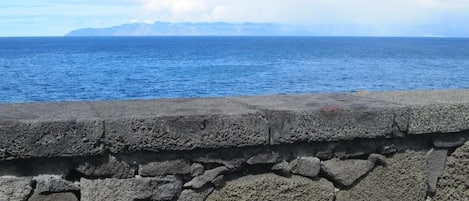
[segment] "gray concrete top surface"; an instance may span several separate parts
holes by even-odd
[[[375,92],[371,93],[369,92],[365,92],[355,93],[356,96],[371,98],[384,101],[388,101],[393,102],[398,104],[402,104],[414,106],[421,105],[447,104],[469,104],[469,90],[424,90],[420,91],[405,91],[383,92]]]
[[[357,138],[370,138],[432,133],[459,132],[469,130],[469,90],[440,90],[432,91],[362,92],[338,94],[310,94],[183,99],[137,100],[77,102],[0,104],[0,160],[37,157],[78,156],[98,154],[107,151],[118,153],[140,151],[191,150],[197,148],[212,148],[262,145],[301,142],[347,140]]]

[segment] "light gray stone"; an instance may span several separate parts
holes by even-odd
[[[436,186],[439,178],[442,174],[443,173],[447,155],[448,151],[445,149],[437,149],[433,148],[429,152],[428,151],[426,156],[427,160],[426,167],[426,172],[427,178],[428,190],[432,195],[435,194],[436,190]]]
[[[142,176],[155,176],[173,174],[179,174],[177,175],[185,174],[189,174],[191,169],[190,168],[190,162],[186,160],[182,159],[175,159],[177,160],[160,161],[152,162],[145,164],[141,164],[139,170],[139,174]]]
[[[202,164],[198,163],[193,163],[190,167],[190,175],[193,177],[195,177],[200,175],[204,173],[204,166]]]
[[[456,149],[447,159],[444,171],[438,182],[437,187],[436,193],[434,197],[434,201],[460,200],[469,200],[469,149],[469,142],[466,142],[464,145]]]
[[[55,193],[47,194],[40,194],[36,192],[35,192],[28,201],[79,201],[75,194],[74,194],[70,192]]]
[[[307,201],[315,200],[328,201],[334,201],[334,187],[332,183],[324,179],[314,180],[299,176],[294,175],[290,178],[286,178],[269,172],[268,174],[250,175],[245,176],[229,181],[220,189],[216,190],[207,197],[206,201],[228,201],[251,200],[284,200]]]
[[[292,173],[309,177],[315,177],[319,174],[321,165],[320,166],[320,161],[318,158],[314,157],[298,157],[298,158],[290,162],[290,168]]]
[[[404,153],[398,153],[387,159],[388,163],[387,166],[377,166],[357,183],[348,190],[342,190],[337,193],[336,197],[336,201],[375,201],[380,200],[395,201],[408,201],[425,200],[427,193],[427,189],[425,171],[425,152],[408,151]]]
[[[79,191],[80,189],[79,187],[72,182],[62,179],[60,176],[56,175],[40,175],[35,177],[34,176],[33,180],[36,181],[36,187],[35,192],[40,193],[38,194],[53,193],[71,191]]]
[[[277,152],[270,152],[268,153],[260,153],[256,155],[251,157],[247,160],[247,164],[251,165],[258,164],[270,164],[277,163],[281,161],[280,154]]]
[[[291,177],[291,168],[289,163],[285,161],[281,161],[283,162],[278,163],[273,166],[272,166],[271,170],[275,173],[281,176]]]
[[[329,177],[336,183],[340,186],[348,187],[352,185],[359,179],[365,175],[374,168],[374,163],[370,161],[366,160],[350,159],[344,160],[334,159],[329,160],[321,162],[321,171],[325,173]]]
[[[105,155],[107,156],[102,156],[90,158],[82,158],[75,161],[76,164],[74,169],[80,173],[86,176],[91,177],[103,177],[124,178],[130,178],[134,177],[134,173],[136,168],[130,166],[130,165],[123,161],[118,160],[117,158],[111,155]]]
[[[32,190],[31,183],[31,178],[21,177],[5,176],[1,176],[0,179],[0,200],[3,201],[26,201]]]
[[[376,165],[382,165],[386,166],[387,165],[387,161],[386,156],[379,154],[373,153],[369,155],[367,160],[371,161],[372,162]]]
[[[178,199],[178,201],[205,201],[207,196],[211,193],[213,192],[214,188],[212,187],[207,187],[209,188],[199,189],[186,189],[182,191]]]
[[[228,171],[228,168],[224,166],[221,166],[210,170],[206,170],[203,174],[194,178],[190,181],[188,183],[184,184],[184,187],[193,188],[200,188],[202,187],[209,182],[211,182],[217,177],[221,174]]]
[[[134,179],[102,179],[90,180],[82,178],[80,181],[81,189],[81,201],[100,201],[104,200],[123,201],[146,200],[170,200],[175,199],[177,195],[179,195],[182,189],[182,180],[174,176],[165,176],[163,177],[158,177]]]

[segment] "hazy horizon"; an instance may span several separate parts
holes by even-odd
[[[62,36],[73,30],[84,28],[103,28],[132,23],[151,23],[158,21],[175,23],[188,22],[196,23],[205,22],[250,23],[271,23],[300,25],[306,27],[314,27],[327,26],[330,30],[328,35],[353,36],[360,35],[367,36],[427,36],[450,37],[469,37],[469,0],[384,0],[379,2],[370,0],[298,0],[294,2],[283,0],[262,0],[256,1],[242,0],[238,1],[218,0],[86,0],[65,0],[58,3],[51,0],[46,0],[39,2],[31,0],[18,0],[16,1],[0,2],[0,36]],[[401,35],[394,33],[407,33]]]

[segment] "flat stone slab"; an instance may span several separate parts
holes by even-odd
[[[171,99],[140,101],[122,101],[90,102],[91,107],[103,118],[106,125],[104,142],[109,145],[110,151],[115,153],[139,151],[188,150],[199,148],[237,147],[268,144],[268,126],[267,121],[260,111],[250,109],[224,98],[206,99]]]
[[[220,175],[228,171],[229,169],[224,166],[222,166],[209,170],[205,171],[203,174],[195,177],[190,181],[188,183],[184,184],[184,187],[193,188],[200,188],[204,186],[206,184],[210,182],[212,182]]]
[[[320,159],[315,157],[299,157],[291,161],[289,165],[292,173],[312,178],[317,176],[319,174],[321,165],[320,164]]]
[[[460,132],[461,131],[469,130],[469,90],[430,90],[426,91],[407,91],[385,92],[365,93],[355,94],[361,97],[372,98],[379,101],[387,101],[393,103],[407,106],[409,110],[408,117],[409,122],[408,133],[413,134],[438,133]]]
[[[438,149],[432,148],[428,153],[427,151],[426,160],[427,158],[426,168],[428,191],[433,195],[435,194],[436,190],[436,186],[439,178],[442,174],[443,173],[446,161],[448,150],[444,149]]]
[[[125,178],[129,178],[134,177],[135,169],[128,164],[123,161],[118,160],[117,158],[111,155],[104,155],[106,156],[95,157],[90,159],[88,158],[80,158],[73,161],[74,165],[73,169],[83,175],[89,177],[102,177]]]
[[[33,179],[36,183],[35,193],[44,194],[52,193],[69,192],[76,191],[77,193],[80,189],[80,188],[72,182],[70,181],[65,180],[56,175],[38,175],[40,176],[33,177]]]
[[[103,147],[99,141],[103,133],[103,121],[98,118],[89,106],[85,103],[76,102],[74,103],[45,103],[23,104],[6,104],[0,105],[0,141],[3,149],[0,149],[0,159],[11,159],[36,157],[77,156],[95,155],[103,152]]]
[[[60,193],[42,194],[35,192],[31,197],[28,201],[79,201],[75,194],[74,194],[70,192]]]
[[[289,143],[348,140],[359,138],[394,137],[409,134],[419,134],[465,132],[469,130],[469,90],[448,90],[444,91],[416,91],[331,94],[312,94],[186,99],[135,100],[117,101],[0,104],[0,160],[8,160],[24,158],[85,156],[101,154],[106,152],[121,153],[144,151],[158,152],[163,151],[252,146]]]
[[[32,188],[32,183],[30,178],[22,177],[1,176],[3,177],[0,177],[0,200],[4,201],[3,200],[7,201],[11,200],[20,201],[25,201],[28,199],[28,195],[30,194],[33,189]]]
[[[340,186],[348,187],[355,183],[358,179],[362,177],[370,171],[371,171],[374,166],[374,164],[372,161],[355,159],[340,160],[336,159],[333,159],[321,162],[321,171],[327,175],[335,182]]]
[[[407,126],[405,119],[407,109],[401,105],[383,101],[377,101],[373,99],[355,96],[351,94],[314,94],[310,95],[288,95],[264,97],[236,97],[230,98],[236,101],[257,109],[263,111],[269,121],[269,126],[271,133],[271,144],[292,143],[300,141],[304,142],[325,141],[348,140],[356,138],[372,138],[393,135],[394,131],[398,129],[398,125],[402,125],[403,128]]]
[[[195,190],[191,189],[187,189],[183,190],[178,198],[178,201],[205,201],[206,197],[215,189],[213,187],[209,187],[205,189],[199,189]]]

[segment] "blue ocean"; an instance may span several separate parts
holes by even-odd
[[[329,92],[348,92],[360,90],[378,91],[428,89],[469,88],[469,38],[400,38],[346,37],[31,37],[0,38],[0,102],[7,103],[16,102],[131,99],[172,98],[177,97],[209,97],[251,95]]]

